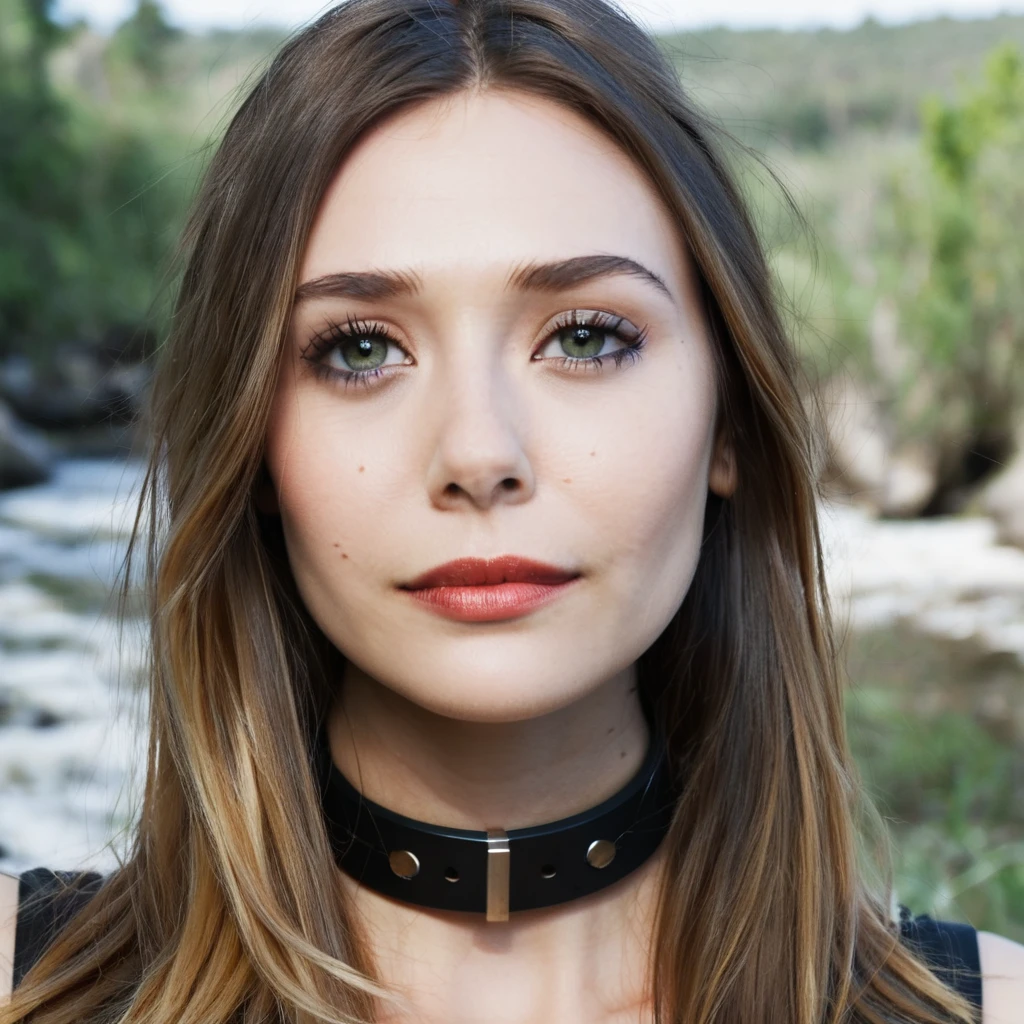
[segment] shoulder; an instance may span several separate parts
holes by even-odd
[[[19,888],[19,877],[0,872],[0,1007],[4,1004],[12,990],[13,969]]]
[[[974,927],[964,923],[935,919],[927,914],[913,916],[906,906],[900,906],[900,930],[903,940],[929,967],[940,980],[954,989],[976,1009],[983,1009],[982,969],[980,964],[978,934]]]
[[[104,880],[102,875],[88,871],[56,871],[46,868],[35,868],[23,873],[16,879],[15,918],[12,983],[15,988],[60,931],[99,889]]]
[[[977,937],[981,964],[984,1007],[982,1024],[1014,1024],[1021,1020],[1021,1013],[1024,1006],[1024,946],[1000,935],[979,931]]]
[[[1005,937],[974,929],[971,925],[957,922],[933,920],[929,915],[912,916],[906,907],[900,906],[900,927],[903,937],[911,943],[937,974],[982,1010],[980,1024],[1019,1024],[1024,1003],[1024,946]]]

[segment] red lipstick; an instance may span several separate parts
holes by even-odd
[[[581,574],[570,570],[512,555],[504,555],[492,559],[464,558],[454,560],[429,570],[401,588],[439,614],[461,621],[493,621],[517,617],[535,609],[560,595]]]

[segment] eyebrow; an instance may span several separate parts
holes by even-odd
[[[580,284],[604,277],[624,275],[637,277],[649,283],[674,301],[671,291],[659,275],[629,257],[606,254],[594,254],[545,263],[532,262],[515,267],[506,280],[505,287],[522,291],[561,292]],[[380,300],[415,295],[422,287],[422,278],[413,271],[368,271],[364,272],[342,272],[325,275],[303,283],[296,290],[295,303],[325,297],[371,300]]]

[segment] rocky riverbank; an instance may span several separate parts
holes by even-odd
[[[156,343],[148,332],[112,329],[98,343],[58,346],[46,361],[34,361],[23,355],[10,355],[0,362],[0,491],[43,483],[51,478],[60,459],[72,455],[128,455],[139,450],[135,426],[146,397],[150,379],[149,356]]]
[[[0,495],[0,870],[20,870],[39,864],[73,867],[88,864],[108,869],[116,863],[113,851],[103,847],[131,817],[137,791],[132,774],[142,758],[144,698],[135,682],[143,651],[138,623],[128,622],[123,633],[118,630],[111,593],[124,551],[133,494],[139,481],[140,464],[107,458],[58,461],[48,483]]]

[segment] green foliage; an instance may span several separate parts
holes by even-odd
[[[112,40],[112,56],[115,61],[120,59],[141,73],[150,85],[162,83],[166,77],[168,45],[180,37],[181,32],[167,23],[161,4],[154,0],[137,0],[136,9],[132,16],[119,26]]]
[[[981,88],[970,89],[958,105],[945,104],[933,97],[925,101],[923,108],[924,138],[926,151],[930,154],[936,172],[955,188],[966,189],[976,171],[979,159],[989,146],[1019,141],[1021,119],[1024,115],[1024,74],[1020,51],[1013,44],[1005,44],[993,52],[986,63],[984,83]]]
[[[184,196],[178,182],[164,180],[163,157],[152,139],[112,117],[101,106],[62,96],[54,89],[47,71],[48,56],[63,34],[49,19],[49,4],[32,0],[0,0],[0,108],[5,112],[0,122],[0,353],[17,350],[42,359],[56,341],[93,338],[115,323],[139,323],[147,318],[166,253],[180,222]]]
[[[876,258],[883,272],[883,288],[895,297],[899,309],[905,366],[895,394],[905,432],[955,440],[1012,433],[1014,417],[1024,398],[1024,295],[1020,285],[1024,271],[1024,251],[1020,243],[1024,222],[1024,68],[1018,48],[1004,44],[989,56],[980,82],[961,85],[960,95],[950,102],[931,97],[923,106],[921,157],[890,178],[880,220]]]
[[[931,92],[950,100],[958,76],[974,74],[987,52],[1007,41],[1024,47],[1024,19],[1008,16],[967,21],[944,18],[904,25],[883,25],[869,18],[851,31],[818,30],[802,31],[761,30],[737,32],[722,28],[682,32],[662,37],[663,48],[672,56],[692,94],[744,140],[759,145],[777,142],[793,150],[830,148],[850,136],[873,136],[869,144],[878,145],[878,136],[917,133],[921,127],[921,96]]]
[[[26,5],[15,0],[1,0],[0,5],[0,45],[4,49],[0,66],[0,104],[5,114],[0,120],[0,337],[25,332],[36,310],[45,304],[47,285],[56,274],[55,249],[44,240],[46,233],[66,235],[74,212],[73,193],[61,171],[72,159],[63,139],[64,115],[49,91],[44,71],[45,52],[53,34],[47,29],[46,10],[39,4]]]
[[[821,149],[832,137],[832,126],[826,106],[818,97],[800,97],[781,107],[774,117],[778,132],[795,146]]]
[[[984,708],[1007,702],[1012,708],[1024,683],[1024,670],[1014,656],[992,654],[968,641],[947,641],[898,626],[851,636],[850,673],[855,685],[847,695],[847,721],[851,744],[863,778],[894,839],[897,896],[915,911],[971,921],[975,926],[1024,941],[1024,734],[1004,719],[986,714]]]

